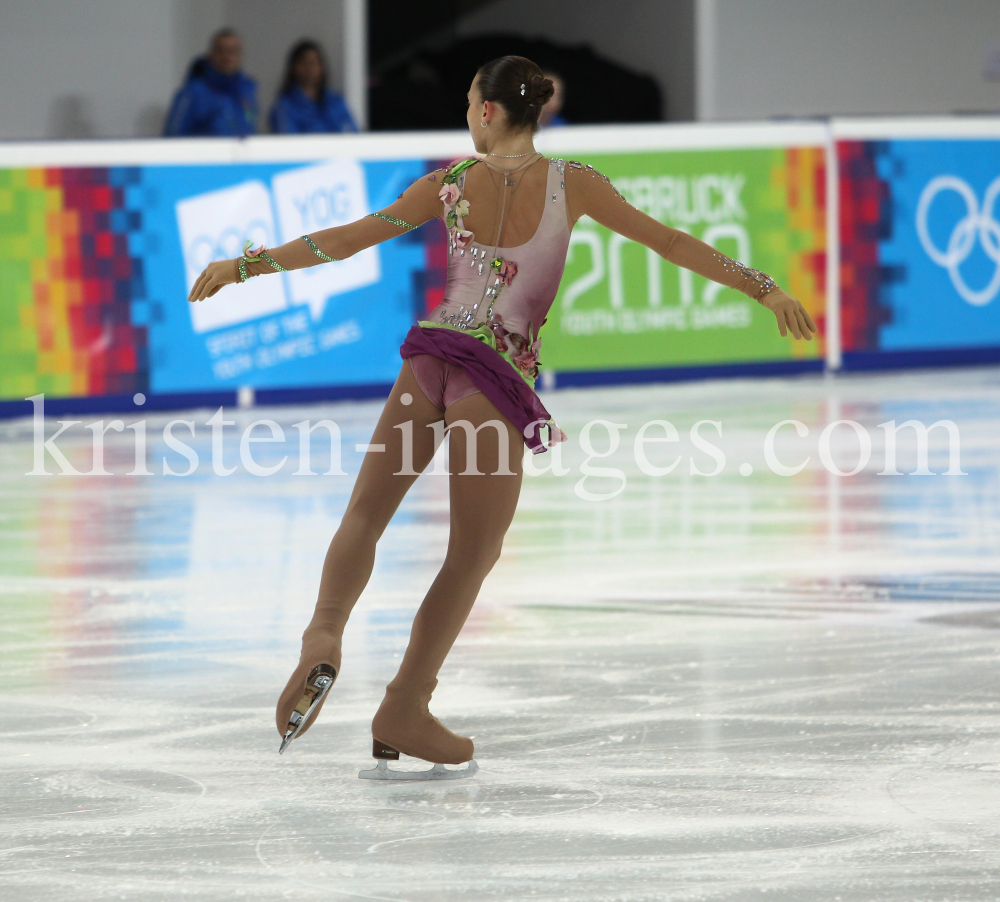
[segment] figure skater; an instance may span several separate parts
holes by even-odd
[[[531,60],[508,55],[482,66],[469,88],[467,121],[477,155],[417,179],[392,205],[351,224],[316,232],[268,251],[245,249],[240,259],[210,263],[190,291],[189,301],[203,301],[228,284],[271,272],[281,272],[341,260],[440,216],[448,228],[448,277],[443,302],[409,330],[401,349],[402,366],[374,431],[367,451],[345,512],[326,554],[314,614],[303,634],[300,659],[277,704],[276,721],[283,748],[312,724],[341,668],[342,635],[350,613],[371,576],[377,542],[410,486],[430,462],[446,430],[450,441],[450,535],[445,560],[416,613],[405,655],[374,717],[371,730],[378,768],[363,775],[389,777],[385,764],[402,753],[435,764],[433,770],[399,776],[463,776],[475,771],[473,742],[448,730],[427,709],[440,670],[498,556],[518,502],[525,446],[538,453],[564,438],[533,390],[539,364],[539,332],[558,290],[574,223],[584,214],[675,264],[749,295],[774,313],[780,334],[808,340],[818,331],[808,312],[765,274],[738,263],[686,233],[670,228],[631,206],[602,174],[577,162],[544,158],[532,145],[540,111],[553,93],[552,83]],[[444,769],[469,762],[465,770]]]

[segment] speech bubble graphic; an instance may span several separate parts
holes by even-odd
[[[280,173],[273,178],[272,185],[282,238],[286,242],[315,231],[347,224],[363,217],[369,213],[365,176],[361,164],[353,160],[335,160]],[[294,271],[288,275],[292,304],[308,304],[314,321],[320,320],[330,297],[378,282],[381,277],[380,260],[377,247],[370,247],[345,260]]]
[[[186,284],[189,290],[208,263],[240,256],[246,240],[270,247],[274,245],[276,232],[270,194],[265,184],[258,180],[251,180],[232,187],[195,196],[178,201],[175,207],[185,265]],[[211,298],[189,305],[194,333],[201,333],[251,320],[287,309],[288,303],[282,278],[251,279],[245,283],[226,286]]]

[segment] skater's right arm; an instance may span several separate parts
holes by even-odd
[[[783,337],[790,331],[795,338],[810,340],[818,329],[811,317],[799,301],[789,295],[767,276],[725,256],[709,245],[683,231],[669,227],[632,206],[614,187],[608,179],[592,168],[570,163],[565,167],[568,213],[571,224],[584,214],[610,229],[653,250],[666,260],[728,287],[738,290],[759,302],[774,313],[780,333]]]
[[[390,205],[379,211],[349,224],[318,231],[263,252],[250,253],[243,263],[247,277],[304,268],[346,259],[371,246],[398,236],[442,215],[443,209],[439,195],[442,170],[418,179]],[[226,284],[241,281],[240,258],[210,263],[196,281],[188,297],[189,301],[199,301],[212,296]],[[272,266],[268,258],[279,268]]]

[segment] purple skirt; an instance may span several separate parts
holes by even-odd
[[[533,453],[544,452],[555,442],[566,438],[553,423],[550,415],[532,389],[514,370],[512,366],[502,355],[482,341],[451,328],[429,328],[413,325],[400,348],[401,357],[405,359],[420,354],[429,354],[462,367],[475,385],[514,426],[520,430],[526,444]],[[543,425],[549,428],[549,443],[543,442],[540,434]]]

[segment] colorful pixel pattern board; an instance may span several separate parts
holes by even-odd
[[[0,398],[22,398],[41,392],[57,397],[121,394],[141,390],[148,385],[147,330],[131,323],[131,304],[145,296],[142,262],[131,254],[131,237],[142,228],[142,211],[129,204],[129,187],[140,178],[136,168],[50,168],[42,169],[0,169]]]
[[[1000,359],[1000,226],[996,220],[1000,183],[1000,141],[977,139],[838,141],[841,340],[847,366],[852,354],[868,360],[874,354],[952,354],[956,362],[964,352],[998,350],[994,359]]]

